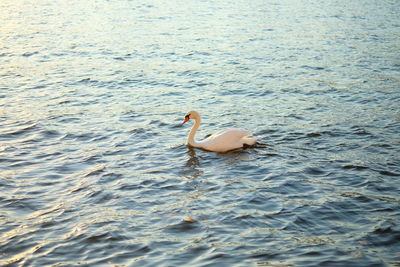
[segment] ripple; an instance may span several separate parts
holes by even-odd
[[[349,165],[345,165],[341,168],[346,169],[350,169],[361,170],[368,169],[368,167],[360,165],[356,165],[350,164]]]
[[[0,134],[0,138],[11,139],[15,138],[16,137],[24,136],[27,134],[34,132],[38,128],[36,123],[32,123],[32,124],[22,126],[22,127],[7,128],[5,133]]]
[[[304,173],[311,175],[318,176],[327,175],[327,172],[322,169],[323,168],[313,167],[307,167],[304,171]]]

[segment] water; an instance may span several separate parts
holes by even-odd
[[[4,1],[0,2],[0,208],[0,266],[112,266],[400,266],[399,184],[400,180],[400,90],[400,4],[397,0],[371,1],[260,1],[127,1],[123,0],[57,1]],[[184,144],[192,122],[179,126],[185,113],[192,109],[199,111],[203,118],[197,139],[226,127],[243,127],[261,137],[258,147],[227,153],[214,153],[189,148]]]

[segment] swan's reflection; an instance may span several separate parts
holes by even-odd
[[[196,156],[196,152],[194,148],[192,147],[188,147],[188,149],[187,153],[189,157],[189,158],[186,162],[185,166],[189,168],[197,168],[201,165],[200,164],[198,157]]]
[[[201,169],[200,171],[200,161],[198,157],[194,148],[190,147],[188,147],[187,156],[188,154],[188,159],[185,164],[183,169],[183,173],[185,177],[190,178],[196,178],[200,176],[204,173]]]

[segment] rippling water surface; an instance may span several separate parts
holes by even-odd
[[[0,1],[0,265],[15,266],[127,265],[136,266],[400,266],[400,104],[400,2],[395,0],[272,1],[168,1],[162,0],[16,1]],[[188,148],[185,143],[191,123],[180,126],[184,114],[192,109],[199,111],[203,118],[198,139],[226,127],[244,127],[260,137],[260,144],[253,148],[225,153],[216,153]]]

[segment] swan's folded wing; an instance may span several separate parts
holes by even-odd
[[[215,139],[219,138],[228,139],[239,139],[246,136],[250,136],[251,134],[251,132],[241,128],[229,128],[231,129],[226,129],[219,132],[215,133],[208,138],[206,139]]]
[[[243,147],[243,144],[248,144],[250,145],[255,143],[251,140],[247,140],[247,136],[251,135],[251,133],[243,129],[239,128],[232,128],[215,133],[199,143],[201,148],[212,151],[223,152]]]

